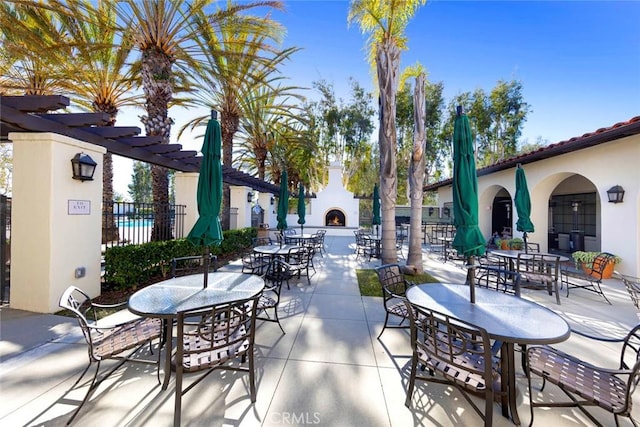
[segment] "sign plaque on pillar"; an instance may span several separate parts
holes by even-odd
[[[91,200],[68,200],[68,215],[91,215]]]

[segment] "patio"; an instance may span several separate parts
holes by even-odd
[[[418,384],[410,410],[403,405],[411,354],[407,331],[389,329],[377,340],[384,316],[381,298],[360,297],[355,274],[355,268],[368,268],[379,265],[377,259],[368,264],[355,258],[353,237],[326,236],[327,253],[316,260],[317,273],[311,279],[311,287],[303,277],[299,285],[283,291],[280,319],[286,335],[273,323],[261,322],[257,331],[257,402],[251,405],[244,375],[215,372],[199,385],[199,392],[187,394],[183,402],[182,425],[239,425],[243,426],[312,425],[340,426],[479,425],[480,419],[457,391],[445,386]],[[87,364],[86,346],[74,319],[52,315],[35,314],[3,307],[0,312],[0,424],[63,426],[83,395],[83,388],[64,395]],[[167,390],[162,391],[151,368],[127,364],[102,384],[78,415],[75,425],[108,426],[172,426],[174,397],[173,378]],[[523,288],[523,297],[536,301],[563,315],[573,328],[611,336],[621,336],[638,322],[638,315],[621,281],[604,280],[603,288],[612,305],[591,291],[573,290],[568,299],[561,289],[561,306],[545,292]],[[618,353],[605,345],[595,347],[575,334],[558,347],[595,363],[616,367]],[[573,426],[591,424],[579,410],[558,408],[551,410],[537,408],[535,414],[536,425]],[[444,282],[463,282],[465,271],[448,262],[443,264],[438,253],[430,256],[425,244],[425,270]],[[523,425],[528,425],[530,418],[526,379],[517,363],[518,409]],[[494,407],[494,426],[512,426],[511,421],[503,417],[497,403]],[[598,409],[591,410],[605,426],[613,423],[613,416]],[[547,385],[546,392],[554,391],[553,385]],[[632,425],[624,418],[621,425]]]

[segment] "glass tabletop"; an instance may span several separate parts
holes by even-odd
[[[261,292],[264,286],[264,280],[258,276],[249,274],[226,272],[211,272],[208,277],[208,288],[203,288],[204,279],[203,274],[188,275],[163,281],[144,288],[133,294],[129,300],[129,310],[138,315],[148,317],[175,317],[179,311],[187,310],[215,304],[223,304],[250,298]]]

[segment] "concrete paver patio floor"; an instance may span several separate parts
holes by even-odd
[[[411,409],[404,406],[411,351],[407,331],[387,329],[380,339],[376,339],[385,318],[381,298],[359,296],[355,270],[379,265],[379,261],[367,262],[355,259],[353,238],[326,236],[327,254],[316,259],[316,272],[309,287],[305,278],[283,291],[280,314],[285,336],[274,323],[260,322],[256,336],[257,402],[250,404],[246,374],[216,371],[184,397],[182,421],[184,426],[272,426],[295,425],[346,426],[474,426],[483,423],[457,390],[446,386],[418,383]],[[4,307],[0,313],[0,426],[38,425],[47,426],[64,425],[86,391],[83,387],[66,393],[87,364],[87,349],[75,320],[60,316],[29,313]],[[165,391],[161,390],[152,367],[129,364],[120,369],[101,385],[73,423],[80,426],[168,426],[173,423],[174,379]],[[609,336],[621,336],[639,320],[621,281],[606,280],[603,287],[613,305],[608,305],[602,297],[584,290],[574,290],[568,299],[562,290],[561,306],[545,292],[525,289],[522,296],[536,301],[563,315],[572,327]],[[557,346],[596,363],[617,367],[616,346],[587,344],[585,339],[575,335]],[[579,426],[592,424],[579,410],[570,408],[546,410],[538,407],[535,413],[535,424],[543,426]],[[424,247],[424,265],[426,270],[444,282],[464,282],[465,271],[448,262],[444,263]],[[517,377],[519,414],[523,424],[528,426],[530,418],[526,378],[518,365]],[[493,417],[495,426],[512,426],[511,421],[501,416],[500,406],[495,404]],[[594,413],[604,425],[613,425],[613,416],[595,408]],[[562,393],[551,384],[544,391],[562,398]],[[87,377],[80,383],[87,387]],[[623,425],[631,425],[623,418]]]

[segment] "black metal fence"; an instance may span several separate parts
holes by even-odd
[[[9,301],[10,283],[10,260],[11,246],[10,242],[11,226],[11,199],[3,195],[0,195],[0,302],[5,303]]]
[[[184,225],[185,205],[144,203],[122,202],[103,202],[102,244],[106,247],[145,243],[154,240],[168,240],[185,237]]]

